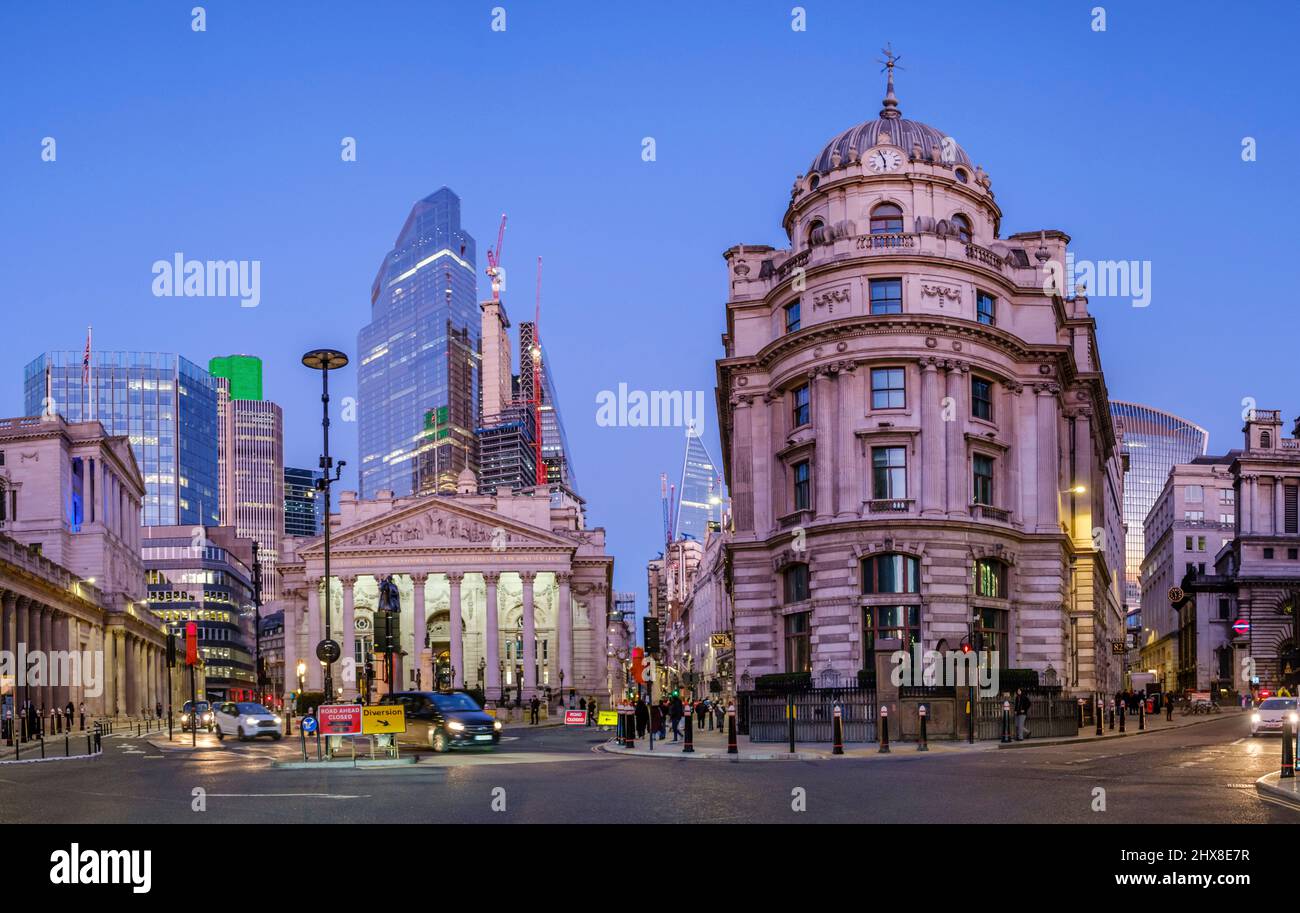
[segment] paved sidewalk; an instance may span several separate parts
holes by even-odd
[[[754,742],[742,735],[737,737],[737,755],[727,754],[725,731],[714,730],[694,731],[692,753],[683,752],[684,739],[674,742],[669,727],[667,740],[655,739],[652,750],[648,738],[637,739],[633,750],[619,745],[612,739],[600,749],[609,753],[630,757],[683,758],[694,760],[819,760],[841,757],[886,759],[899,756],[956,754],[993,750],[1058,746],[1172,731],[1203,723],[1230,718],[1241,711],[1224,710],[1221,714],[1180,716],[1176,713],[1172,722],[1166,722],[1164,718],[1147,717],[1145,731],[1139,731],[1137,717],[1125,718],[1125,733],[1119,733],[1117,718],[1114,732],[1104,728],[1102,737],[1096,736],[1094,727],[1084,727],[1073,737],[1031,738],[1021,742],[1002,743],[998,740],[978,740],[972,744],[964,740],[929,740],[927,753],[919,751],[917,742],[891,740],[889,753],[881,753],[879,743],[845,743],[843,756],[833,755],[831,744],[796,742],[794,755],[790,753],[788,743]]]
[[[1300,779],[1292,778],[1282,779],[1280,770],[1261,776],[1256,782],[1256,789],[1261,798],[1268,800],[1295,810],[1300,811]]]

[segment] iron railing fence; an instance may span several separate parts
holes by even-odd
[[[870,742],[876,740],[876,693],[874,688],[854,687],[829,687],[780,692],[742,692],[738,695],[737,720],[739,733],[748,735],[752,742],[786,742],[789,737],[788,721],[789,711],[793,707],[796,742],[833,742],[833,707],[840,705],[844,742]]]

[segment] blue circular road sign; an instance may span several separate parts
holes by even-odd
[[[315,732],[318,726],[318,722],[316,718],[312,716],[305,716],[300,723],[300,727],[304,733],[310,733]]]

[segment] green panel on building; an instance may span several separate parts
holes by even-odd
[[[229,395],[232,400],[246,400],[259,401],[263,400],[262,365],[261,359],[254,356],[233,355],[225,357],[213,357],[209,363],[209,373],[213,376],[227,379],[229,383]]]

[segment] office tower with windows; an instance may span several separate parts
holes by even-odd
[[[323,534],[324,502],[316,488],[316,483],[321,477],[320,470],[284,467],[284,514],[285,534],[291,536],[314,537]]]
[[[169,353],[109,351],[99,352],[56,351],[44,353],[24,368],[24,404],[27,415],[60,415],[69,422],[99,420],[109,435],[126,435],[147,486],[140,519],[143,525],[217,525],[219,521],[218,442],[218,390],[211,374],[180,356]]]
[[[1141,607],[1141,570],[1146,554],[1144,525],[1148,514],[1165,485],[1174,465],[1189,463],[1208,452],[1208,432],[1200,426],[1166,412],[1140,404],[1111,400],[1110,412],[1121,434],[1122,448],[1127,459],[1123,490],[1123,510],[1125,525],[1125,601],[1130,612]]]
[[[414,205],[392,248],[384,258],[371,289],[371,321],[358,334],[359,491],[362,498],[373,498],[379,490],[392,490],[397,497],[428,491],[454,492],[457,476],[465,469],[479,470],[474,429],[478,421],[480,317],[476,294],[475,240],[461,228],[459,196],[445,186]],[[431,437],[426,432],[426,414],[445,408],[448,419],[444,434]]]
[[[720,470],[709,454],[696,426],[692,423],[687,429],[685,453],[678,498],[678,510],[675,528],[677,538],[690,538],[703,542],[711,521],[720,519],[721,495]]]
[[[259,559],[263,567],[263,602],[278,598],[278,559],[281,539],[284,534],[284,506],[283,416],[280,406],[263,398],[261,359],[252,356],[234,355],[210,359],[209,371],[218,387],[218,451],[220,524],[234,527],[238,536],[257,542]]]

